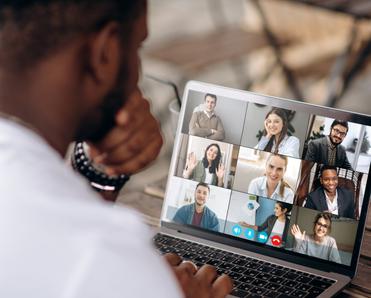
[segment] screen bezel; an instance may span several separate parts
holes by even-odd
[[[329,261],[307,256],[280,248],[273,247],[253,241],[241,239],[228,234],[215,232],[187,225],[181,225],[165,220],[166,206],[167,188],[165,194],[165,199],[162,210],[161,219],[161,226],[194,236],[221,243],[235,247],[288,261],[317,269],[346,275],[353,278],[355,274],[359,257],[365,225],[370,195],[370,164],[363,200],[354,246],[351,263],[350,265],[339,264]],[[196,81],[189,81],[186,86],[183,96],[182,105],[180,112],[169,173],[168,182],[168,186],[175,169],[178,149],[180,145],[181,130],[188,98],[189,91],[194,91],[206,93],[210,93],[249,103],[254,103],[282,108],[290,110],[301,111],[311,114],[352,122],[364,125],[371,126],[371,116],[302,102],[259,94],[247,91],[239,90]]]

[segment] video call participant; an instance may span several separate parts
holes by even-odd
[[[219,232],[219,222],[217,217],[215,213],[211,209],[206,206],[206,202],[209,196],[210,192],[210,187],[205,183],[201,182],[197,184],[195,191],[195,202],[191,204],[183,206],[178,209],[172,221],[183,224],[189,224],[197,226],[203,228]]]
[[[266,151],[271,152],[277,154],[281,154],[290,156],[298,158],[299,154],[300,141],[297,137],[288,135],[288,121],[286,112],[282,109],[276,108],[272,108],[272,110],[268,112],[265,118],[263,135],[255,147],[257,149]]]
[[[190,179],[195,181],[202,182],[213,185],[223,187],[223,179],[225,171],[224,166],[221,161],[221,151],[219,145],[214,143],[207,146],[204,155],[203,159],[198,161],[194,152],[192,152],[188,155],[186,164],[185,168],[183,172],[183,178]]]
[[[268,216],[266,220],[260,225],[250,225],[243,221],[239,223],[242,226],[252,228],[257,231],[261,232],[262,231],[266,231],[269,239],[268,244],[272,245],[272,240],[270,237],[271,234],[280,236],[281,240],[280,248],[281,246],[282,248],[285,244],[288,232],[289,224],[289,220],[288,215],[291,211],[292,207],[292,204],[281,202],[276,202],[274,209],[274,214]]]
[[[355,218],[354,201],[354,197],[353,192],[344,187],[338,187],[338,181],[337,168],[332,166],[323,166],[321,170],[321,174],[320,179],[321,186],[312,192],[308,194],[306,202],[304,207],[314,209],[320,211],[324,211],[340,216],[340,217]]]
[[[277,201],[281,201],[292,204],[294,197],[294,193],[289,184],[283,178],[286,171],[288,162],[288,158],[285,156],[273,154],[270,154],[266,162],[266,164],[264,176],[258,177],[252,180],[249,185],[248,189],[248,193],[272,199]]]
[[[212,94],[205,94],[204,111],[197,111],[193,112],[189,125],[189,134],[214,140],[221,141],[225,139],[225,133],[223,125],[220,117],[216,115],[214,111],[216,106],[217,100],[216,95]]]
[[[0,297],[87,297],[91,298],[132,297],[225,297],[232,287],[230,280],[226,275],[219,277],[212,266],[203,266],[199,270],[189,262],[182,263],[178,256],[171,254],[162,259],[151,245],[153,235],[138,215],[127,208],[104,201],[98,193],[92,190],[88,182],[71,169],[63,159],[70,143],[76,140],[88,140],[101,152],[106,153],[105,163],[115,173],[134,173],[158,156],[162,141],[158,123],[150,113],[149,103],[144,100],[137,87],[139,58],[138,51],[147,34],[147,1],[117,0],[28,0],[24,1],[0,1],[0,112],[0,162],[2,242],[9,244],[0,246],[0,255],[3,271],[1,279]]]
[[[308,160],[327,165],[330,165],[342,168],[348,169],[352,169],[351,165],[348,160],[344,146],[341,145],[347,134],[348,130],[348,122],[339,120],[334,120],[331,125],[331,130],[329,135],[318,139],[312,140],[308,143],[308,148],[306,154],[305,159]]]
[[[337,246],[336,241],[333,237],[329,236],[331,229],[332,222],[330,213],[318,213],[314,219],[313,234],[308,236],[304,230],[302,233],[298,225],[294,224],[291,229],[291,232],[294,237],[295,244],[294,245],[294,251],[296,252],[323,259],[339,263],[341,263],[341,260]]]

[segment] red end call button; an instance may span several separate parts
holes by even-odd
[[[282,241],[281,237],[277,235],[275,235],[271,238],[271,242],[273,246],[280,246],[282,242]]]

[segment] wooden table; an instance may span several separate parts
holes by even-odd
[[[366,229],[361,251],[361,255],[356,276],[351,283],[338,297],[344,298],[347,297],[371,297],[371,208],[369,207]],[[163,199],[148,195],[143,192],[132,192],[126,194],[120,198],[121,202],[130,206],[138,210],[143,214],[150,225],[158,226],[160,222],[160,217]]]

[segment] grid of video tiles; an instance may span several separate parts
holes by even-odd
[[[371,153],[368,137],[371,133],[371,128],[363,125],[306,113],[241,101],[212,94],[190,91],[182,126],[180,140],[176,155],[176,166],[167,189],[165,220],[191,225],[280,248],[350,266],[360,211],[371,159]]]

